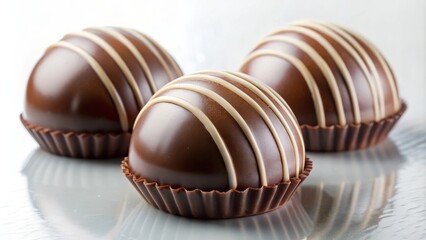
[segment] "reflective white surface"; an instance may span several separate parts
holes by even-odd
[[[314,161],[314,170],[290,202],[277,210],[259,216],[225,220],[201,220],[185,218],[168,214],[154,208],[146,203],[136,192],[121,173],[118,160],[91,161],[61,157],[50,154],[39,149],[30,152],[22,167],[20,176],[13,180],[24,183],[3,197],[0,203],[2,226],[0,230],[0,237],[38,239],[235,239],[409,239],[424,239],[426,232],[425,218],[426,208],[426,177],[423,170],[426,166],[426,128],[420,129],[400,129],[392,134],[392,138],[380,145],[369,149],[345,153],[325,154],[309,154]]]
[[[426,128],[422,127],[426,118],[426,2],[421,0],[403,1],[376,0],[346,1],[301,1],[223,0],[147,1],[79,0],[67,2],[50,0],[28,1],[6,1],[0,4],[0,66],[3,85],[0,96],[1,124],[0,148],[3,156],[0,168],[0,239],[241,239],[426,239]],[[22,110],[26,81],[32,68],[47,46],[61,38],[64,34],[90,26],[102,26],[106,25],[132,27],[152,36],[173,54],[186,73],[207,69],[237,69],[242,59],[260,38],[278,27],[301,18],[318,18],[331,21],[355,30],[365,36],[381,50],[393,68],[399,84],[401,95],[408,103],[409,109],[388,142],[371,149],[349,153],[327,154],[309,154],[314,161],[314,170],[292,201],[281,209],[260,216],[222,221],[202,221],[173,216],[159,211],[144,203],[120,172],[119,160],[106,162],[61,158],[41,151],[22,127],[18,117]]]

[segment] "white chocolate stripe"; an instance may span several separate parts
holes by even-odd
[[[324,109],[320,92],[314,78],[309,70],[301,60],[289,54],[283,53],[277,51],[271,50],[265,50],[261,49],[253,52],[247,57],[245,61],[241,67],[256,58],[264,56],[269,56],[278,58],[288,62],[292,65],[302,74],[303,78],[308,86],[309,90],[311,92],[313,103],[314,101],[315,112],[317,117],[318,125],[325,128],[326,124]],[[339,117],[339,123],[345,126],[346,122],[345,115],[342,104],[342,106],[338,107],[337,110]],[[341,99],[339,91],[332,91],[332,93],[337,93],[334,100]],[[337,88],[336,83],[329,83],[335,85],[333,86]]]
[[[276,100],[280,106],[284,110],[287,115],[290,115],[294,117],[289,117],[289,118],[296,130],[297,135],[298,134],[302,149],[301,151],[302,153],[302,166],[301,173],[305,167],[305,146],[302,133],[300,126],[297,121],[297,117],[294,114],[289,106],[281,96],[274,90],[268,86],[267,86],[271,91],[273,94],[273,96]]]
[[[291,143],[295,156],[294,161],[295,159],[295,176],[299,178],[299,173],[303,171],[300,167],[300,160],[305,161],[304,151],[301,155],[295,138],[293,134],[294,134],[285,118],[274,103],[268,98],[268,96],[273,99],[277,101],[271,93],[271,89],[264,87],[262,89],[262,84],[255,80],[251,79],[247,75],[223,72],[216,71],[212,70],[214,71],[209,71],[209,73],[214,73],[223,75],[226,77],[228,77],[247,88],[259,97],[272,111],[277,117],[280,121],[286,131]],[[297,124],[296,129],[300,128]],[[304,156],[300,159],[300,155]],[[288,116],[289,114],[287,111],[286,113]],[[283,110],[285,111],[285,107]],[[304,163],[301,164],[304,165]]]
[[[203,124],[206,129],[210,134],[215,142],[224,160],[225,166],[227,170],[229,186],[232,190],[237,188],[237,178],[235,170],[230,153],[229,152],[226,145],[223,140],[218,131],[214,125],[208,117],[198,108],[194,106],[188,102],[178,98],[165,96],[161,96],[156,98],[152,98],[141,111],[139,114],[140,117],[146,109],[149,109],[152,105],[160,103],[169,103],[174,104],[183,108],[190,112]]]
[[[270,36],[266,38],[260,43],[256,46],[259,46],[263,43],[274,41],[278,41],[287,43],[292,45],[298,48],[308,55],[315,63],[320,69],[323,75],[326,79],[329,87],[334,88],[338,90],[337,86],[337,82],[332,71],[331,71],[330,67],[321,55],[313,48],[308,44],[298,39],[285,36],[275,35],[277,36]],[[358,123],[361,121],[359,106],[358,104],[353,105],[354,109],[354,121]],[[325,115],[324,117],[324,123],[323,125],[318,117],[317,119],[320,127],[326,127],[325,120]],[[352,96],[354,102],[359,102],[356,94]],[[308,72],[309,70],[303,62],[299,59],[301,63]],[[314,101],[318,101],[318,97],[314,97]],[[314,80],[316,90],[318,88]],[[353,85],[348,87],[354,88]],[[322,109],[322,113],[324,113],[324,109]],[[308,80],[305,78],[306,82]],[[321,104],[322,107],[322,101]]]
[[[332,58],[337,66],[344,77],[345,82],[348,87],[349,93],[351,100],[352,111],[354,116],[354,122],[360,124],[361,120],[359,108],[359,103],[355,100],[357,95],[354,89],[352,78],[343,60],[339,54],[334,48],[326,39],[316,32],[307,28],[302,27],[298,26],[288,26],[281,29],[276,32],[276,34],[288,31],[289,32],[296,32],[309,37],[313,39],[323,47],[328,53]],[[341,96],[338,103],[337,101],[335,105],[338,105],[338,110],[342,106],[343,115],[345,119],[345,123],[344,124],[339,120],[340,125],[346,125],[346,117],[343,108]],[[338,88],[330,88],[334,97],[335,91],[339,92],[339,96],[340,96],[340,92]],[[339,117],[339,111],[338,114]]]
[[[295,151],[296,161],[299,162],[300,160],[299,155],[302,154],[302,167],[300,170],[301,173],[305,167],[305,149],[304,145],[303,138],[300,127],[296,120],[297,119],[291,109],[281,96],[274,90],[270,87],[264,83],[256,80],[252,77],[248,75],[237,72],[226,72],[228,73],[241,78],[249,82],[255,86],[259,89],[265,94],[266,94],[276,102],[282,109],[292,124],[298,135],[302,149],[301,154],[298,147],[296,139],[294,137],[292,132],[282,114],[278,109],[268,98],[263,96],[262,94],[258,95],[271,109],[277,116],[285,128],[289,135],[292,142],[294,153]],[[250,86],[246,84],[243,84],[245,87]],[[215,72],[214,70],[209,72]],[[298,166],[297,162],[295,166]],[[297,172],[296,174],[297,178],[298,176]]]
[[[135,96],[134,96],[139,107],[142,108],[144,104],[143,98],[137,83],[134,77],[129,68],[125,62],[119,54],[114,50],[112,46],[107,43],[106,41],[94,34],[89,32],[81,31],[82,32],[78,32],[69,34],[70,35],[78,36],[89,39],[90,40],[99,46],[109,54],[110,56],[116,63],[122,71],[124,75],[125,75],[130,86]]]
[[[104,32],[110,35],[116,39],[121,43],[126,46],[126,47],[133,55],[137,60],[139,64],[143,71],[143,73],[146,77],[152,93],[153,93],[157,91],[157,87],[153,79],[153,77],[150,69],[142,55],[132,42],[125,37],[124,35],[112,28],[108,28],[105,27],[101,28],[91,28],[94,29]]]
[[[280,95],[274,90],[265,83],[256,79],[253,77],[249,75],[239,72],[227,71],[223,71],[225,72],[233,75],[245,80],[249,82],[261,90],[266,94],[275,100],[278,104],[285,112],[285,114],[293,116],[293,118],[291,118],[291,121],[300,134],[300,136],[302,136],[299,124],[296,121],[296,117],[292,111],[290,107]],[[218,72],[220,71],[214,70],[209,70],[209,72]],[[282,114],[277,110],[278,111],[278,115],[282,116]]]
[[[159,90],[162,93],[169,90],[178,89],[182,89],[192,91],[204,95],[208,97],[217,103],[225,109],[234,119],[238,124],[243,131],[250,144],[252,148],[256,158],[257,164],[259,170],[260,182],[262,186],[266,186],[267,184],[266,172],[264,164],[264,160],[261,153],[258,145],[251,130],[247,123],[235,108],[225,99],[218,94],[207,88],[199,86],[182,83],[175,84],[169,85]]]
[[[165,55],[168,60],[172,65],[175,71],[178,76],[182,76],[183,74],[181,70],[175,61],[167,51],[159,44],[153,39],[147,35],[140,33],[139,34],[144,36],[146,38],[155,46],[159,49],[160,49],[163,54]]]
[[[334,86],[337,87],[335,78],[330,68],[326,62],[316,50],[306,43],[302,41],[295,38],[285,36],[277,35],[275,36],[270,36],[261,41],[255,48],[255,49],[262,44],[273,41],[277,41],[287,43],[292,45],[298,48],[308,55],[316,64],[320,69],[327,81],[330,87]],[[299,58],[298,60],[303,64],[303,68],[310,72],[309,73],[311,76],[311,73],[303,62]],[[316,86],[316,82],[314,82]]]
[[[265,88],[266,84],[257,81],[251,78],[247,75],[231,72],[226,72],[214,70],[208,70],[200,73],[203,74],[215,74],[222,75],[229,78],[245,87],[255,94],[270,108],[280,121],[284,127],[290,139],[293,149],[295,156],[295,176],[299,178],[299,171],[300,173],[304,170],[299,168],[300,162],[300,155],[302,155],[303,167],[305,159],[304,151],[300,154],[298,146],[292,131],[289,126],[288,123],[282,114],[275,105],[266,95],[267,94],[278,103],[280,102],[278,99],[274,98],[270,88]],[[295,129],[301,130],[298,124],[293,122]],[[289,115],[291,114],[283,108],[286,114]],[[288,172],[288,169],[283,169],[283,172]],[[302,139],[301,131],[299,139]],[[286,160],[283,157],[282,160]],[[302,146],[304,145],[302,141]]]
[[[184,76],[173,81],[174,82],[178,82],[188,80],[192,80],[211,81],[223,86],[236,94],[244,100],[258,112],[271,132],[274,139],[277,145],[282,162],[283,170],[283,181],[285,182],[290,179],[289,175],[289,171],[287,163],[287,159],[286,154],[278,134],[275,129],[271,121],[265,111],[261,108],[259,104],[255,101],[248,95],[238,88],[232,84],[228,82],[221,79],[221,78],[208,75],[204,74],[191,74],[193,75]],[[236,81],[238,81],[242,84],[247,84],[247,82],[237,78]],[[298,172],[296,168],[296,175],[298,175]],[[268,105],[271,107],[274,105]]]
[[[59,47],[65,48],[70,50],[76,53],[87,61],[87,62],[95,72],[109,93],[115,106],[117,110],[121,125],[123,131],[129,131],[129,126],[128,119],[125,107],[119,94],[113,84],[111,80],[105,72],[101,65],[95,60],[92,56],[82,49],[68,42],[61,41],[51,45],[50,48]]]
[[[376,67],[373,61],[369,55],[363,47],[359,44],[357,40],[353,38],[350,34],[344,30],[336,26],[337,25],[328,24],[324,22],[317,22],[320,24],[325,27],[330,29],[340,35],[353,46],[360,55],[367,65],[368,68],[373,76],[373,78],[375,81],[377,85],[377,91],[379,96],[380,112],[380,117],[384,119],[385,113],[385,102],[382,83],[381,83],[379,75]]]
[[[393,99],[394,111],[399,111],[401,107],[401,103],[399,97],[395,80],[389,66],[382,55],[368,40],[359,35],[354,32],[350,32],[359,39],[363,41],[363,42],[373,53],[379,61],[380,64],[384,70],[387,80],[388,80],[392,95]]]
[[[297,23],[294,24],[303,27],[309,27],[314,29],[327,35],[340,44],[352,57],[357,63],[360,67],[369,85],[373,100],[373,104],[375,120],[378,121],[382,118],[382,111],[380,101],[381,101],[380,96],[381,94],[383,97],[382,87],[378,86],[380,83],[379,79],[373,79],[365,63],[361,58],[356,50],[341,37],[339,35],[323,26],[312,22],[305,21]],[[352,89],[349,87],[350,94],[356,94],[355,89]],[[350,81],[353,88],[353,81],[351,77]],[[352,98],[351,101],[355,101]],[[384,102],[383,105],[384,108]],[[384,111],[383,114],[384,117]]]
[[[297,117],[296,116],[292,111],[291,108],[283,98],[273,89],[267,85],[265,85],[266,88],[270,90],[273,95],[272,96],[286,112],[287,114],[292,115],[294,119],[291,119],[295,126],[299,126],[299,128],[297,128],[301,134],[300,126],[296,121]]]
[[[144,43],[146,47],[148,47],[160,63],[165,71],[170,81],[174,79],[175,78],[172,74],[170,69],[167,63],[166,63],[161,55],[157,50],[151,43],[151,42],[146,39],[143,35],[136,31],[131,29],[125,29],[125,31],[126,31],[135,37],[140,41]],[[159,89],[154,89],[156,90],[152,92],[155,92]],[[150,72],[151,78],[152,76]]]

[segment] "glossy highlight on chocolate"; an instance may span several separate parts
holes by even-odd
[[[109,143],[124,135],[125,139],[119,140],[127,146],[119,149],[128,149],[128,142],[134,121],[139,111],[155,92],[170,81],[182,75],[180,68],[170,55],[153,39],[135,30],[115,27],[93,27],[77,32],[67,34],[60,40],[49,47],[34,68],[28,80],[24,111],[21,118],[24,124],[44,149],[60,155],[89,158],[125,156],[128,150],[118,150],[114,153],[108,154],[108,149],[120,147]],[[90,146],[84,146],[76,150],[76,146],[87,145],[81,142],[95,142]],[[73,135],[72,140],[67,137]]]
[[[147,201],[159,208],[172,213],[191,217],[224,218],[251,215],[271,210],[281,205],[290,198],[294,190],[309,173],[312,166],[310,161],[306,160],[303,140],[299,126],[291,110],[278,94],[260,81],[240,73],[220,71],[206,71],[181,77],[168,84],[156,93],[139,113],[135,124],[128,157],[123,162],[122,167],[125,174]],[[241,201],[241,206],[234,206],[229,209],[212,209],[225,205],[211,203],[210,206],[192,211],[181,209],[183,203],[176,203],[182,196],[168,198],[164,195],[186,194],[188,199],[200,205],[197,195],[210,195],[225,204],[234,204],[226,201]],[[270,206],[252,206],[245,210],[251,203],[250,192],[254,192],[261,198],[268,198],[276,204]],[[176,211],[164,207],[158,202],[164,202],[164,206],[170,204],[177,205]],[[157,191],[160,197],[145,194],[146,191]],[[269,191],[277,191],[277,194],[265,194]]]
[[[405,110],[406,106],[400,99],[396,82],[390,67],[380,52],[368,41],[359,35],[332,23],[316,20],[303,20],[288,25],[274,32],[266,37],[257,44],[241,65],[240,71],[260,79],[274,89],[286,100],[298,119],[304,133],[307,149],[318,151],[333,151],[348,150],[366,147],[380,142],[387,136],[387,132],[380,132],[380,137],[374,136],[365,137],[359,133],[365,124],[378,123],[385,125],[396,122]],[[332,135],[340,135],[347,134],[341,138],[348,143],[341,143],[337,140],[327,140]],[[307,137],[311,135],[325,135],[325,139],[312,140]],[[365,131],[374,132],[378,126],[369,127]],[[346,128],[340,132],[330,128]],[[329,142],[327,146],[316,141]]]

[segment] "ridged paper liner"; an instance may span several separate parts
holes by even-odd
[[[355,124],[348,124],[344,126],[335,125],[324,127],[306,125],[302,125],[301,128],[305,144],[306,150],[311,151],[336,152],[337,151],[347,151],[366,148],[379,143],[386,139],[389,133],[406,110],[407,108],[406,104],[403,102],[400,110],[395,114],[380,121],[367,123]]]
[[[20,118],[24,126],[30,134],[38,143],[42,149],[51,153],[63,156],[78,158],[113,158],[122,157],[127,155],[130,141],[131,133],[127,132],[119,133],[77,133],[68,131],[66,132],[55,130],[34,125],[25,120],[21,114]]]
[[[199,189],[192,190],[188,190],[182,187],[177,188],[173,188],[169,185],[160,185],[156,182],[149,182],[141,177],[136,175],[131,169],[128,163],[128,157],[122,161],[121,167],[124,174],[147,202],[157,208],[172,214],[196,218],[231,218],[247,216],[259,214],[267,212],[279,207],[288,201],[302,182],[306,179],[312,168],[312,162],[307,157],[304,171],[300,174],[298,178],[293,177],[287,182],[278,184],[271,186],[266,186],[259,188],[248,188],[244,191],[230,190],[225,192],[215,191],[203,191]]]

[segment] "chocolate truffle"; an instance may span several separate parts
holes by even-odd
[[[286,26],[269,35],[260,42],[243,62],[240,71],[253,76],[263,81],[279,93],[287,102],[292,109],[301,125],[307,150],[320,151],[334,151],[358,149],[373,145],[384,140],[390,130],[405,110],[406,106],[400,99],[395,78],[388,64],[384,58],[374,46],[362,37],[355,33],[331,23],[313,20],[304,20]]]
[[[25,106],[21,119],[27,129],[43,149],[56,154],[73,157],[96,158],[122,157],[127,155],[131,132],[134,121],[139,111],[156,91],[170,81],[182,75],[181,70],[171,56],[157,43],[149,37],[132,29],[109,27],[89,28],[82,31],[65,35],[60,41],[53,44],[49,47],[34,68],[29,78],[26,91]]]
[[[225,218],[251,215],[269,211],[281,205],[291,197],[295,189],[308,174],[311,168],[311,162],[305,159],[303,139],[296,119],[290,109],[278,94],[263,83],[244,74],[220,71],[207,71],[181,77],[168,84],[156,93],[138,115],[130,144],[129,157],[124,160],[122,166],[124,173],[147,201],[156,207],[171,213],[190,217],[209,218]]]

